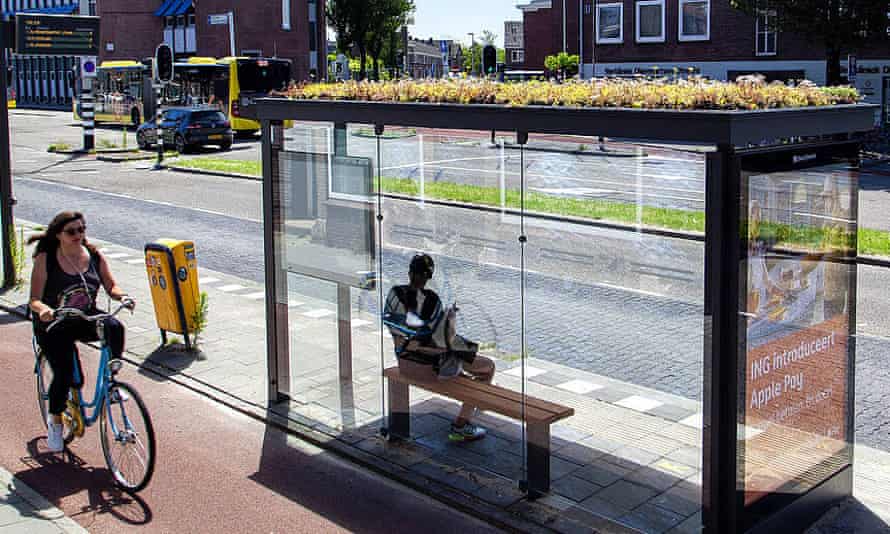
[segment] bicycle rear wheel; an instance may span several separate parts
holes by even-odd
[[[151,479],[154,470],[156,450],[154,430],[149,414],[140,396],[131,386],[122,382],[113,382],[109,387],[100,416],[100,436],[104,457],[117,485],[127,491],[136,492],[145,488]]]
[[[41,419],[45,427],[47,427],[49,414],[49,388],[52,382],[53,374],[51,366],[42,351],[37,352],[36,373],[36,380],[38,403],[41,415]],[[63,439],[65,444],[70,444],[75,436],[73,430],[66,424],[63,430]],[[70,409],[66,407],[65,413],[70,416]]]

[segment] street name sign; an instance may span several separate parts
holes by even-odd
[[[228,14],[212,14],[208,16],[208,25],[224,25],[228,24]]]
[[[32,14],[16,14],[16,54],[53,55],[95,56],[99,54],[99,38],[100,24],[99,17]]]

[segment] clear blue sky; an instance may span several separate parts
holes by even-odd
[[[408,28],[410,33],[417,38],[454,39],[463,42],[469,42],[468,32],[474,32],[478,40],[483,30],[488,30],[497,35],[496,45],[502,48],[504,35],[504,21],[509,20],[522,20],[522,12],[515,7],[519,4],[525,4],[528,0],[414,0],[416,9],[414,17],[416,23]]]

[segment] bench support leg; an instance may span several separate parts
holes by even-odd
[[[406,439],[410,438],[409,386],[405,383],[388,380],[388,429],[390,437]]]
[[[550,424],[529,424],[526,436],[528,480],[528,493],[530,497],[537,498],[549,492],[550,488]]]

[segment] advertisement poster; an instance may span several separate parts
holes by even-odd
[[[739,432],[746,506],[771,493],[804,493],[849,463],[847,453],[848,378],[850,355],[850,316],[856,299],[852,292],[855,268],[840,260],[851,255],[856,233],[852,206],[856,179],[842,166],[810,170],[748,176],[748,276],[745,309],[747,324],[747,349],[744,360],[744,407]]]

